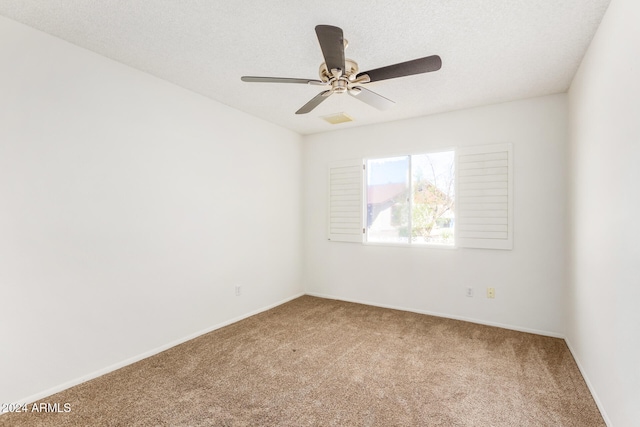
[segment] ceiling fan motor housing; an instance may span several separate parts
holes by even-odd
[[[345,70],[342,70],[342,76],[350,80],[353,80],[357,74],[359,69],[358,64],[354,61],[350,59],[345,59]],[[335,77],[327,67],[325,61],[320,65],[319,74],[320,78],[323,82],[327,83]]]

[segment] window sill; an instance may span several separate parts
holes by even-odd
[[[414,248],[433,249],[454,250],[459,248],[454,244],[450,245],[442,244],[412,244],[404,243],[382,242],[362,242],[363,245],[368,246],[390,247],[401,248]]]

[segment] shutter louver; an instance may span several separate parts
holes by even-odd
[[[328,240],[346,242],[363,242],[363,204],[362,200],[363,194],[363,160],[352,160],[333,163],[329,167],[329,177]]]
[[[513,249],[513,186],[512,147],[510,143],[486,146],[457,149],[457,175],[456,234],[458,247],[498,249]]]

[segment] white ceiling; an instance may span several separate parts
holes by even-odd
[[[307,134],[405,118],[566,91],[599,24],[610,0],[371,0],[365,1],[241,0],[139,0],[121,1],[85,0],[0,0],[0,14],[191,90],[230,106],[303,134]],[[367,88],[395,101],[396,105],[390,110],[380,111],[348,95],[334,95],[306,116],[294,112],[323,89],[314,85],[247,83],[239,81],[242,75],[289,77],[316,79],[323,58],[314,30],[319,23],[340,26],[349,42],[346,56],[355,60],[362,71],[435,54],[442,58],[443,67],[437,72],[372,83]],[[336,125],[327,124],[319,117],[343,111],[355,118],[354,122]]]

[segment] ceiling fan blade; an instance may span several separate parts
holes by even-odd
[[[329,89],[320,93],[313,98],[297,111],[295,114],[305,114],[310,112],[331,95],[332,93]]]
[[[327,68],[330,73],[332,69],[339,69],[344,71],[345,67],[344,43],[343,32],[341,28],[328,25],[317,25],[315,29],[318,39],[325,61]]]
[[[437,55],[432,56],[426,57],[400,63],[375,69],[369,71],[358,73],[357,77],[366,74],[370,77],[371,82],[407,76],[440,70],[442,63],[441,58]]]
[[[268,77],[248,76],[242,76],[241,80],[245,82],[250,82],[273,83],[290,83],[303,84],[320,85],[324,85],[325,83],[319,80],[309,79],[287,78]]]
[[[358,99],[380,110],[386,110],[394,106],[395,102],[378,94],[363,87],[359,87],[349,90],[349,94]]]

